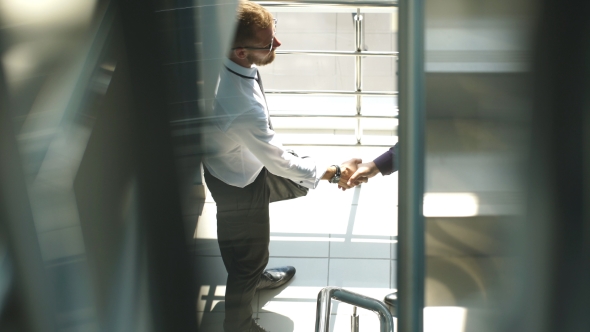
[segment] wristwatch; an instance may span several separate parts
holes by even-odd
[[[333,177],[328,181],[331,183],[338,183],[340,181],[341,173],[340,167],[337,165],[331,165],[334,166],[336,168],[336,172]]]

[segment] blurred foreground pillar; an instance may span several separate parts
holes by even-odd
[[[512,324],[511,331],[553,331],[574,332],[586,330],[590,327],[590,282],[590,135],[590,37],[590,3],[584,2],[546,0],[541,2],[534,52],[534,99],[532,117],[532,151],[530,167],[527,231],[528,235],[523,280],[526,290],[520,299],[522,311],[517,324]]]

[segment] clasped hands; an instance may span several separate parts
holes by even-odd
[[[338,188],[344,190],[349,189],[359,185],[362,183],[367,183],[369,178],[373,177],[379,173],[379,170],[376,166],[374,162],[362,163],[362,159],[358,158],[354,158],[344,162],[340,165],[341,173],[340,180],[338,184]]]

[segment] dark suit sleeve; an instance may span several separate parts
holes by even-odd
[[[387,151],[378,157],[373,161],[382,174],[383,175],[388,175],[398,170],[398,143],[397,143]]]

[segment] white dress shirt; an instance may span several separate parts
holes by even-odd
[[[224,66],[221,71],[215,98],[213,124],[205,130],[204,135],[206,154],[203,163],[213,176],[232,186],[244,187],[253,182],[264,166],[270,172],[276,175],[288,178],[308,188],[316,188],[327,167],[319,168],[313,158],[301,158],[293,156],[285,150],[274,131],[269,128],[269,117],[264,96],[256,80],[257,70],[255,64],[250,68],[245,68],[228,59],[224,59]]]

